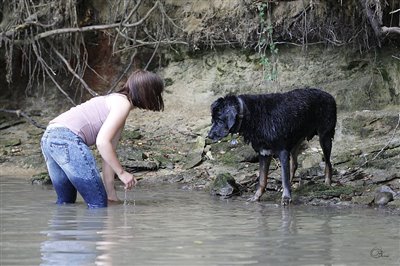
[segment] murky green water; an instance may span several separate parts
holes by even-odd
[[[367,209],[337,209],[318,207],[293,206],[285,208],[265,203],[248,203],[241,199],[231,200],[222,200],[210,197],[206,192],[186,191],[180,190],[175,185],[141,186],[128,193],[129,205],[115,205],[105,209],[95,210],[88,210],[83,203],[67,206],[58,206],[54,204],[55,198],[54,190],[31,185],[23,180],[0,177],[0,223],[1,227],[0,252],[0,265],[400,265],[400,217],[381,210]],[[125,193],[121,191],[119,195],[123,198]]]

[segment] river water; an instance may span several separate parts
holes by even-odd
[[[203,191],[184,191],[176,185],[140,185],[133,191],[127,193],[127,200],[125,204],[114,205],[104,209],[88,210],[81,198],[77,204],[58,206],[54,204],[56,195],[52,188],[29,184],[26,180],[0,177],[0,224],[1,228],[0,249],[0,265],[400,265],[400,217],[381,210],[369,208],[348,208],[344,209],[321,207],[293,206],[286,208],[264,202],[258,203],[249,203],[242,199],[234,199],[224,200],[212,197]],[[119,196],[124,199],[124,191],[119,191]]]

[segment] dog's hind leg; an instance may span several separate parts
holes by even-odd
[[[296,171],[298,168],[298,155],[303,151],[306,149],[307,145],[303,139],[296,144],[296,146],[291,150],[290,155],[290,183],[293,184],[293,180],[295,176]],[[302,181],[300,177],[298,185],[299,187],[302,185]]]
[[[302,141],[301,141],[291,150],[290,155],[290,183],[292,183],[295,176],[295,173],[298,167],[298,162],[297,158],[299,153],[300,153]],[[300,182],[301,184],[301,179]]]
[[[279,152],[279,157],[281,164],[281,173],[283,190],[282,199],[282,204],[284,205],[288,205],[291,201],[291,186],[289,178],[290,172],[290,154],[287,150],[283,150]]]
[[[264,193],[266,189],[268,176],[268,172],[272,157],[272,155],[261,155],[260,153],[259,158],[260,163],[259,176],[258,187],[256,192],[254,196],[249,199],[249,201],[259,201],[261,197]]]
[[[324,155],[325,165],[325,184],[330,186],[331,184],[332,175],[333,171],[331,161],[330,161],[332,145],[332,139],[330,136],[326,135],[322,136],[320,136],[319,140]]]

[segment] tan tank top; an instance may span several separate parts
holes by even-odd
[[[65,127],[69,129],[83,139],[84,142],[89,146],[94,145],[99,131],[107,117],[110,111],[110,110],[106,103],[106,96],[97,96],[81,104],[71,108],[71,109],[61,114],[49,122],[49,124],[57,124]]]

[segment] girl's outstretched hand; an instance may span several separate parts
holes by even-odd
[[[132,174],[129,173],[125,171],[124,170],[120,176],[119,174],[119,178],[125,185],[125,187],[124,188],[129,190],[133,188],[136,185],[137,181]]]

